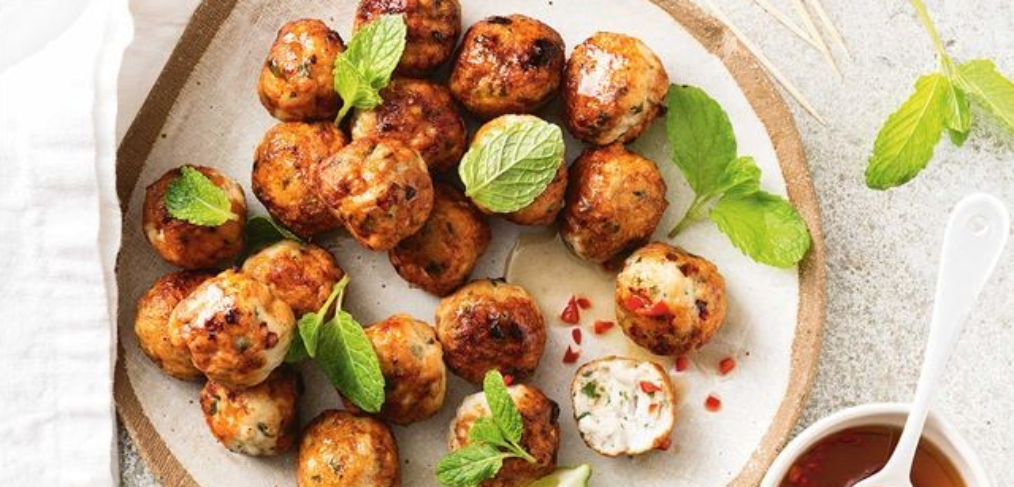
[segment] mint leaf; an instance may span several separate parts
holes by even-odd
[[[296,333],[293,337],[293,339],[287,352],[284,361],[287,363],[298,363],[310,358],[308,351],[307,351],[303,340],[300,334]]]
[[[754,159],[749,156],[742,156],[732,161],[726,168],[722,175],[719,179],[716,193],[732,196],[735,195],[748,195],[760,190],[760,184],[761,172]]]
[[[886,189],[903,184],[911,179],[924,168],[932,156],[934,148],[939,139],[947,117],[947,95],[950,90],[950,83],[944,75],[937,73],[922,76],[916,83],[914,92],[897,111],[890,115],[878,134],[866,173],[866,182],[869,187],[875,189]]]
[[[511,456],[510,454],[502,453],[492,446],[485,444],[471,444],[442,458],[437,465],[437,478],[440,483],[451,486],[469,487],[477,485],[483,481],[493,478],[502,466],[503,459]]]
[[[392,74],[400,59],[405,47],[407,30],[404,18],[400,15],[383,15],[366,25],[355,33],[350,40],[347,49],[337,55],[334,64],[334,89],[344,101],[335,123],[340,123],[350,108],[370,109],[383,102],[379,93],[389,82]]]
[[[257,215],[249,218],[246,223],[245,230],[245,234],[246,248],[245,255],[248,255],[257,250],[282,240],[293,240],[302,243],[303,241],[297,236],[279,224],[269,217]]]
[[[197,225],[213,227],[221,225],[230,220],[235,220],[239,218],[231,210],[231,202],[226,192],[198,170],[190,166],[182,166],[178,177],[171,181],[165,194],[165,203],[169,214],[175,218]]]
[[[476,419],[468,432],[470,442],[477,443],[488,443],[497,446],[505,446],[507,442],[495,420],[491,417],[482,416]]]
[[[1014,83],[1002,75],[997,69],[993,61],[986,59],[979,59],[960,64],[957,69],[958,73],[956,81],[963,90],[1002,122],[1008,130],[1014,132]]]
[[[953,81],[950,84],[950,90],[947,95],[947,109],[945,122],[951,142],[960,147],[968,137],[971,126],[971,115],[970,104],[966,95],[962,89],[957,86]]]
[[[748,195],[730,195],[722,198],[711,211],[709,216],[730,239],[736,247],[756,261],[778,267],[790,267],[800,261],[805,255],[812,243],[805,223],[792,205],[782,197],[761,191]]]
[[[329,310],[336,299],[339,300],[339,309],[341,306],[341,299],[349,281],[348,275],[344,275],[342,279],[333,286],[331,293],[325,302],[317,312],[313,312],[307,313],[300,317],[297,324],[298,333],[309,357],[315,358],[320,336],[320,329],[326,319]]]
[[[483,387],[485,397],[491,411],[493,419],[503,434],[504,438],[513,443],[518,443],[521,439],[524,427],[522,417],[510,395],[501,373],[496,370],[491,370],[484,376]]]
[[[737,145],[733,129],[726,113],[719,104],[701,89],[691,86],[680,86],[673,84],[667,93],[668,105],[666,120],[666,129],[673,161],[678,167],[695,193],[706,198],[713,195],[726,168],[736,157]]]
[[[385,382],[375,350],[360,324],[349,314],[343,310],[338,310],[336,316],[320,328],[315,360],[329,379],[345,397],[365,412],[374,413],[379,412],[385,399],[384,386]]]
[[[502,120],[502,127],[491,130],[480,139],[474,141],[459,165],[459,174],[466,188],[465,194],[482,207],[495,212],[508,213],[526,207],[545,191],[562,163],[564,148],[562,131],[558,126],[533,117]]]

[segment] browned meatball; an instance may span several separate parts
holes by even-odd
[[[401,139],[420,154],[431,172],[441,172],[454,168],[460,160],[466,148],[466,126],[455,108],[448,88],[429,81],[403,78],[393,80],[381,93],[383,104],[366,111],[356,109],[351,128],[353,139],[373,137],[392,137]]]
[[[171,343],[169,333],[169,323],[170,315],[177,305],[202,283],[214,275],[210,273],[191,271],[181,271],[167,274],[157,279],[137,303],[134,330],[141,349],[145,354],[150,359],[167,374],[180,380],[194,380],[204,375],[192,364],[189,349],[185,346],[175,346]]]
[[[299,487],[397,487],[401,485],[398,449],[393,435],[388,427],[377,419],[367,416],[356,416],[346,411],[327,410],[316,417],[305,429],[300,444],[297,462],[297,483]]]
[[[565,102],[565,118],[569,129],[575,137],[597,145],[606,145],[616,142],[624,143],[634,140],[650,126],[657,116],[664,101],[669,82],[665,69],[658,57],[641,40],[621,34],[599,32],[577,46],[567,63],[562,94]]]
[[[147,188],[143,205],[142,226],[147,239],[162,258],[171,265],[187,269],[211,268],[235,258],[242,252],[247,208],[242,188],[233,180],[211,168],[199,166],[190,166],[200,172],[225,192],[231,203],[231,212],[238,217],[217,226],[201,226],[173,217],[167,209],[165,198],[169,186],[181,173],[179,168],[170,170]]]
[[[308,238],[340,227],[340,222],[328,211],[314,191],[311,184],[312,171],[320,162],[334,154],[346,144],[346,137],[331,121],[314,123],[290,122],[277,124],[267,132],[256,150],[251,181],[253,192],[274,219],[300,237]]]
[[[666,184],[654,162],[625,149],[619,143],[605,147],[590,149],[584,152],[570,169],[570,179],[560,232],[564,241],[576,255],[592,262],[604,263],[634,249],[648,241],[655,230],[668,205],[666,198]]]
[[[506,114],[532,113],[545,104],[559,88],[564,67],[565,45],[559,33],[539,20],[516,14],[508,17],[498,16],[489,17],[475,24],[466,32],[456,57],[450,80],[450,89],[455,98],[478,117],[487,119]]]
[[[430,325],[404,314],[398,314],[370,326],[365,331],[378,356],[385,381],[385,400],[378,417],[395,424],[404,425],[424,420],[439,412],[443,405],[446,392],[446,368],[443,361],[442,349]],[[352,402],[345,401],[346,408],[354,411],[358,410]]]
[[[316,175],[317,192],[332,212],[342,220],[346,228],[357,241],[370,250],[383,251],[391,249],[406,237],[415,233],[422,227],[429,215],[433,204],[433,185],[425,164],[417,152],[397,139],[364,138],[354,141],[319,166]]]
[[[425,225],[415,234],[401,241],[389,254],[391,263],[402,278],[432,294],[443,296],[460,287],[467,279],[480,257],[485,251],[491,239],[491,232],[483,215],[457,190],[445,184],[436,184],[433,210]]]
[[[328,27],[324,22],[314,19],[302,19],[288,22],[281,27],[264,63],[258,83],[258,92],[261,102],[271,115],[282,121],[296,121],[329,120],[335,117],[341,105],[341,100],[333,88],[333,64],[336,56],[346,49],[339,34]]]
[[[661,242],[653,242],[634,252],[626,261],[623,269],[617,277],[616,292],[616,313],[619,324],[632,341],[658,355],[678,355],[693,351],[709,341],[720,328],[725,318],[727,306],[724,279],[714,264],[703,258]]]
[[[411,76],[425,76],[450,58],[461,30],[461,8],[458,0],[360,0],[356,12],[354,23],[354,31],[358,31],[363,26],[383,14],[402,14],[407,26],[406,45],[397,69],[400,74]]]
[[[297,401],[300,391],[299,376],[294,370],[286,366],[282,366],[272,372],[264,382],[246,389],[235,390],[209,380],[200,393],[200,403],[207,425],[216,439],[230,451],[255,456],[265,456],[281,454],[290,450],[298,438]]]
[[[535,371],[543,354],[546,339],[545,319],[529,293],[519,286],[492,280],[478,280],[468,284],[453,294],[441,300],[436,311],[436,328],[438,338],[443,345],[445,361],[452,372],[473,383],[481,384],[487,371],[495,369],[518,380],[528,379]]]
[[[330,295],[335,284],[344,276],[344,272],[337,264],[331,253],[317,245],[299,243],[291,240],[283,240],[265,248],[247,259],[242,268],[243,273],[267,285],[276,296],[288,304],[297,318],[307,313],[318,311]]]
[[[212,380],[232,389],[241,389],[259,384],[282,362],[292,341],[295,328],[295,319],[289,306],[273,294],[267,286],[248,276],[229,270],[203,283],[175,307],[170,318],[170,340],[174,347],[186,346],[190,351],[194,366]]]
[[[507,389],[522,417],[524,426],[520,445],[535,458],[534,464],[519,458],[505,459],[496,476],[479,484],[482,487],[524,487],[555,470],[560,440],[560,428],[558,423],[559,411],[558,405],[533,386],[517,385]],[[450,428],[449,448],[452,452],[462,448],[469,443],[469,431],[477,419],[491,415],[484,393],[480,392],[466,397],[459,408]]]

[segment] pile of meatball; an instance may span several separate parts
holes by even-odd
[[[536,371],[546,344],[546,321],[527,290],[501,280],[468,278],[490,242],[489,211],[464,196],[455,170],[469,143],[461,108],[486,124],[472,137],[537,114],[558,93],[562,96],[567,129],[589,146],[569,168],[563,162],[553,181],[528,207],[500,216],[518,225],[557,226],[564,242],[577,256],[597,265],[626,262],[617,280],[617,317],[630,339],[657,354],[674,356],[705,344],[722,323],[725,312],[724,281],[712,263],[663,243],[648,243],[668,205],[665,182],[654,162],[625,148],[659,116],[669,81],[660,59],[638,38],[600,31],[575,47],[568,60],[563,39],[552,27],[524,15],[494,16],[475,23],[462,35],[459,0],[360,0],[352,32],[383,14],[401,14],[408,25],[406,47],[390,84],[381,91],[382,104],[370,110],[355,109],[344,127],[333,122],[343,102],[333,89],[333,59],[346,48],[340,35],[319,19],[301,19],[283,24],[267,55],[257,84],[260,102],[280,122],[268,131],[253,153],[252,192],[275,221],[303,240],[286,240],[258,249],[246,249],[244,230],[247,206],[242,187],[211,167],[193,166],[226,192],[238,218],[210,228],[174,218],[166,209],[165,192],[181,170],[172,169],[146,189],[142,229],[155,251],[168,263],[182,269],[159,278],[138,302],[135,329],[142,351],[167,374],[181,380],[207,379],[199,400],[211,433],[230,451],[251,455],[276,455],[298,446],[299,486],[400,486],[398,450],[388,423],[404,425],[429,419],[443,407],[448,371],[479,385],[487,371],[497,369],[514,383],[509,389],[524,419],[523,445],[536,460],[507,459],[499,473],[482,486],[523,486],[553,471],[560,440],[559,406],[527,381]],[[433,325],[400,313],[366,328],[387,382],[385,405],[377,415],[364,414],[347,401],[344,409],[321,412],[300,434],[296,412],[302,387],[297,370],[283,364],[300,315],[319,309],[344,273],[333,255],[313,242],[342,228],[366,249],[385,252],[400,276],[415,287],[441,297]],[[481,392],[464,400],[450,429],[449,449],[467,445],[469,425],[489,411]],[[434,71],[449,61],[452,65],[446,85],[431,79]]]

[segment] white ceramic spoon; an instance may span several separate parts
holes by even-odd
[[[854,487],[913,487],[909,475],[936,385],[945,365],[953,350],[964,324],[980,293],[996,265],[1008,238],[1009,217],[1006,207],[995,197],[979,193],[968,196],[958,203],[952,212],[947,227],[943,244],[930,332],[921,375],[914,400],[900,440],[889,461],[881,471],[859,483]]]

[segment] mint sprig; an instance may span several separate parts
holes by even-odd
[[[382,15],[366,25],[353,35],[345,51],[338,54],[334,62],[334,89],[342,99],[343,103],[335,122],[340,123],[351,108],[372,109],[383,102],[379,91],[387,86],[405,48],[407,29],[404,19],[401,15]]]
[[[237,215],[231,211],[231,202],[226,192],[198,170],[190,166],[181,166],[179,175],[169,183],[165,196],[165,202],[167,210],[172,217],[197,225],[213,227],[221,225],[228,221],[238,219]]]
[[[465,194],[482,207],[498,213],[509,213],[530,205],[551,183],[562,162],[565,147],[562,132],[559,126],[533,117],[526,117],[522,119],[507,120],[499,127],[474,141],[459,165],[459,174],[465,186]]]
[[[494,477],[499,471],[505,458],[521,458],[533,464],[537,461],[520,444],[523,433],[523,420],[509,392],[502,376],[498,371],[493,370],[486,373],[483,384],[485,398],[492,414],[477,419],[470,428],[468,445],[442,458],[437,466],[437,478],[443,484],[453,486],[475,486],[483,481]]]
[[[669,90],[666,129],[673,160],[695,193],[695,197],[682,220],[668,233],[671,239],[684,229],[707,216],[711,218],[738,249],[756,261],[778,267],[789,267],[798,263],[810,248],[811,240],[806,224],[793,206],[783,197],[762,191],[760,187],[761,171],[751,156],[737,156],[737,145],[732,125],[722,107],[704,91],[696,87],[672,85]]]
[[[934,147],[940,140],[943,130],[947,130],[950,140],[957,146],[963,145],[970,132],[972,121],[969,99],[976,101],[1003,123],[1009,131],[1014,132],[1014,83],[1000,74],[992,60],[975,60],[956,65],[947,52],[922,0],[910,0],[920,20],[928,32],[940,60],[940,71],[921,76],[917,82],[913,94],[887,119],[878,133],[866,172],[866,183],[870,188],[882,190],[902,185],[913,178],[926,167],[933,155]]]

